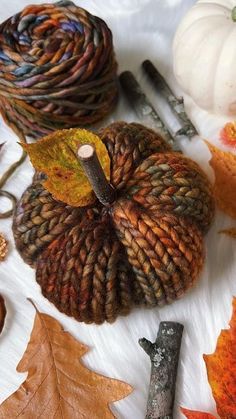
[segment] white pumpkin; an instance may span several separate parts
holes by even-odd
[[[190,95],[196,104],[210,112],[229,116],[236,115],[236,0],[198,0],[183,19],[176,33],[173,46],[174,64],[174,73],[180,85],[186,93]]]

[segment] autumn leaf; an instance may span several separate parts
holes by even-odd
[[[27,378],[15,393],[14,393],[0,405],[0,418],[10,418],[23,417],[27,419],[38,418],[47,419],[51,418],[60,419],[87,419],[108,419],[114,417],[108,405],[113,402],[126,397],[133,389],[127,384],[95,373],[85,367],[79,359],[89,350],[86,346],[79,342],[68,333],[64,331],[58,322],[50,316],[37,311],[29,343],[23,356],[17,368],[18,372],[28,372]]]
[[[211,386],[213,395],[216,402],[217,411],[221,418],[236,418],[236,298],[233,299],[233,314],[230,323],[230,329],[226,330],[222,330],[217,342],[216,351],[210,355],[204,355],[204,359],[206,364],[208,377],[209,382]]]
[[[233,300],[233,312],[230,324],[230,329],[222,330],[218,338],[216,348],[214,353],[210,355],[203,355],[206,364],[208,379],[216,403],[217,411],[221,419],[225,419],[236,418],[236,338],[236,297]],[[181,408],[181,410],[188,419],[202,419],[213,418],[215,417],[207,413],[188,410]]]
[[[47,175],[47,179],[43,184],[46,189],[52,194],[54,198],[76,207],[85,206],[93,203],[96,199],[86,175],[84,172],[77,156],[77,152],[79,145],[88,143],[94,145],[100,162],[107,177],[109,180],[110,166],[110,160],[105,146],[98,136],[84,129],[69,129],[55,132],[34,143],[28,144],[21,144],[24,149],[29,155],[31,161],[35,169],[42,172]]]
[[[227,235],[233,238],[236,238],[236,228],[232,228],[228,229],[222,230],[219,232]]]
[[[212,156],[210,164],[214,170],[215,174],[215,180],[214,189],[216,201],[220,209],[230,216],[236,219],[236,155],[229,152],[224,152],[220,150],[208,142],[207,143],[208,147],[211,152]]]
[[[0,293],[0,334],[2,331],[4,326],[6,314],[6,309],[4,299]]]
[[[216,419],[216,417],[208,413],[202,412],[192,410],[184,409],[186,408],[181,408],[181,412],[189,419]]]
[[[226,123],[220,133],[220,138],[223,143],[228,146],[234,148],[236,148],[236,121],[232,121],[234,122],[230,122]]]

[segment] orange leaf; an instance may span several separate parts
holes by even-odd
[[[218,413],[222,419],[231,418],[236,418],[236,297],[233,300],[233,314],[230,323],[230,329],[222,330],[217,342],[216,351],[210,355],[204,355],[204,359],[206,364],[208,376],[208,380],[211,386],[216,403]]]
[[[47,179],[43,184],[46,189],[52,194],[54,198],[76,207],[85,206],[91,204],[95,201],[95,195],[92,190],[91,186],[77,156],[77,151],[80,144],[93,144],[96,150],[99,160],[108,179],[110,171],[110,160],[107,150],[105,146],[98,136],[84,129],[69,129],[55,132],[31,144],[21,144],[24,149],[29,155],[31,161],[35,169],[42,172],[47,175]]]
[[[220,209],[230,216],[236,219],[236,156],[229,152],[224,152],[220,150],[211,144],[207,142],[207,144],[212,154],[212,157],[210,161],[210,164],[214,170],[215,174],[215,181],[214,190],[217,203]]]
[[[234,238],[236,238],[236,228],[230,228],[232,229],[221,230],[220,233],[222,233]]]
[[[226,123],[220,133],[220,138],[223,143],[228,146],[235,148],[236,146],[236,121],[232,122]]]
[[[132,390],[128,384],[96,374],[84,366],[80,359],[87,351],[87,347],[73,338],[69,333],[65,332],[57,321],[48,315],[37,312],[35,318],[33,329],[27,348],[17,368],[17,372],[28,372],[27,378],[15,393],[5,400],[0,407],[0,418],[10,418],[22,417],[26,419],[39,418],[46,419],[51,418],[62,419],[100,418],[107,419],[115,417],[109,408],[108,404],[127,396]]]
[[[202,412],[192,410],[184,409],[186,408],[181,408],[181,412],[189,419],[217,419],[213,415],[208,413]]]

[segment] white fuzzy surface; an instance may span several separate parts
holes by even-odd
[[[127,398],[114,404],[112,408],[118,418],[129,419],[144,419],[150,372],[150,364],[147,356],[138,344],[138,339],[144,336],[154,342],[160,320],[172,320],[182,322],[185,326],[177,381],[175,417],[180,418],[179,406],[215,413],[215,405],[207,379],[202,353],[213,353],[220,330],[226,327],[230,318],[232,297],[236,292],[236,251],[236,241],[217,232],[222,229],[236,224],[232,219],[218,212],[215,221],[206,239],[206,249],[207,255],[205,268],[197,285],[185,297],[171,305],[161,309],[137,310],[125,318],[120,318],[112,325],[105,324],[101,326],[83,325],[59,313],[41,294],[39,287],[35,281],[35,272],[22,261],[14,246],[11,230],[11,220],[0,221],[0,230],[10,239],[10,253],[6,261],[0,264],[0,292],[5,296],[8,311],[5,328],[0,340],[0,402],[18,388],[27,375],[14,371],[26,347],[34,319],[35,311],[26,298],[32,298],[40,310],[53,316],[75,337],[89,346],[91,350],[83,359],[84,363],[93,370],[112,377],[126,381],[133,386],[134,392]],[[77,4],[105,19],[113,31],[118,62],[120,71],[130,69],[135,73],[152,100],[157,105],[156,96],[142,75],[139,64],[146,58],[151,58],[165,75],[173,89],[179,93],[172,72],[171,60],[173,35],[182,16],[195,1],[193,0],[76,0]],[[188,99],[187,108],[202,137],[207,138],[215,144],[219,145],[218,136],[219,128],[223,126],[224,118],[215,118],[198,109]],[[6,140],[7,144],[0,156],[0,175],[4,172],[9,163],[14,161],[20,152],[16,137],[1,121],[0,128],[0,142]],[[6,189],[15,193],[19,198],[31,180],[32,169],[28,160],[6,185]],[[212,175],[208,165],[209,153],[201,139],[197,139],[191,143],[183,143],[186,152],[199,162]],[[32,2],[32,0],[1,0],[0,20],[4,20]],[[122,97],[117,109],[108,121],[122,119],[130,121],[137,119]],[[8,207],[8,202],[1,198],[0,204],[1,210]],[[33,0],[37,3],[43,3],[39,0]]]

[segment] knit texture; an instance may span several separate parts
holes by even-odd
[[[117,191],[117,200],[109,207],[104,207],[97,201],[92,207],[74,208],[56,200],[41,186],[42,175],[36,174],[32,184],[25,192],[18,204],[13,221],[13,230],[17,248],[25,261],[36,268],[36,277],[45,297],[55,304],[60,311],[87,323],[113,322],[118,315],[128,313],[133,306],[144,306],[148,307],[161,306],[178,298],[195,282],[202,268],[204,260],[203,234],[208,230],[214,214],[214,203],[211,185],[197,164],[179,153],[172,152],[169,147],[157,133],[139,124],[118,122],[101,131],[100,136],[107,148],[111,162],[111,182]]]
[[[99,120],[112,110],[117,98],[117,66],[114,55],[111,32],[104,21],[92,15],[85,10],[76,6],[71,1],[63,0],[53,4],[45,4],[28,6],[21,12],[8,19],[0,25],[0,111],[5,121],[17,134],[22,133],[36,138],[46,134],[53,130],[78,126],[89,125]]]

